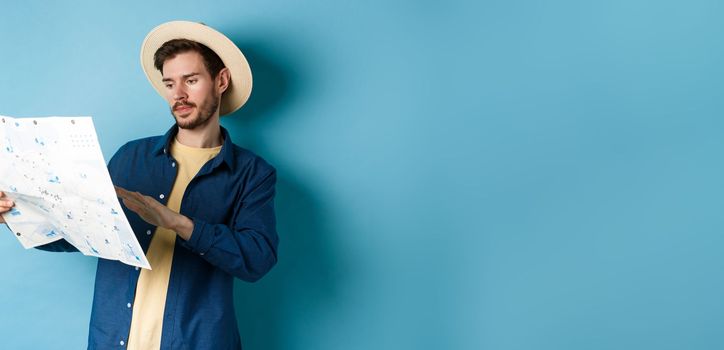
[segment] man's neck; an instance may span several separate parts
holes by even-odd
[[[198,148],[211,148],[221,146],[223,142],[220,128],[219,117],[212,117],[206,124],[193,129],[186,129],[178,128],[178,132],[176,136],[178,142],[186,146]]]

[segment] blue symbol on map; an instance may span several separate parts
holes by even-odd
[[[52,183],[55,183],[60,184],[60,180],[59,180],[58,176],[53,175],[49,177],[48,181]]]
[[[117,210],[116,212],[112,207],[111,210],[111,214],[116,215],[118,214]]]

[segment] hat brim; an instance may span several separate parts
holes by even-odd
[[[149,32],[142,44],[140,57],[142,67],[146,76],[152,85],[161,96],[165,98],[165,87],[162,81],[162,74],[154,67],[154,53],[166,42],[175,39],[186,39],[198,42],[208,47],[218,55],[230,72],[231,82],[229,86],[222,96],[220,106],[220,116],[231,114],[243,106],[250,96],[252,87],[252,76],[249,64],[240,49],[229,39],[221,33],[203,24],[189,21],[172,21],[160,25]]]

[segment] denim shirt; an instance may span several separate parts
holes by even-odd
[[[190,218],[194,224],[192,235],[188,241],[177,236],[163,319],[161,349],[240,349],[241,345],[233,301],[233,277],[252,283],[266,274],[276,264],[278,241],[273,200],[275,195],[276,169],[254,153],[232,143],[226,130],[222,127],[223,144],[219,154],[207,162],[190,182],[183,196],[180,213]],[[88,349],[125,348],[128,341],[135,292],[140,270],[113,260],[99,259],[97,269],[88,341]],[[177,174],[176,164],[169,151],[169,146],[178,131],[175,125],[164,135],[132,141],[122,146],[109,162],[108,170],[115,185],[153,197],[165,205]],[[156,228],[142,220],[138,215],[123,206],[124,211],[142,248],[147,251]],[[49,251],[78,251],[63,239],[37,248]]]

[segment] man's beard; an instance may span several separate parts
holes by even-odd
[[[178,127],[182,129],[186,129],[191,130],[206,125],[216,111],[219,105],[219,96],[213,89],[211,96],[204,101],[202,103],[196,110],[197,114],[196,118],[190,119],[191,115],[187,116],[186,119],[181,119],[174,114],[175,109],[180,106],[186,106],[197,107],[197,105],[192,103],[176,103],[171,108],[171,113],[175,120]]]

